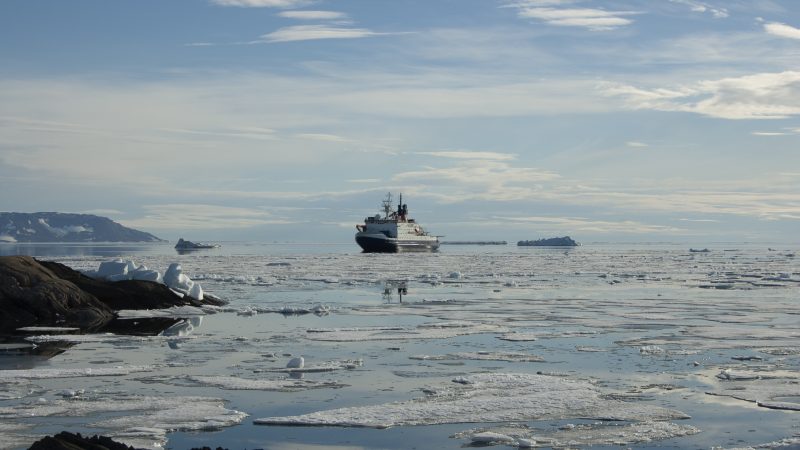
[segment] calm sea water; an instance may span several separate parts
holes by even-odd
[[[111,434],[133,429],[139,411],[84,408],[89,401],[112,401],[131,394],[162,398],[207,397],[223,399],[225,408],[249,414],[240,424],[207,431],[170,431],[165,448],[184,449],[204,445],[234,449],[460,448],[471,443],[467,429],[496,429],[511,422],[485,422],[485,411],[477,408],[468,424],[421,418],[427,424],[379,429],[339,426],[307,427],[254,425],[252,419],[298,415],[347,407],[372,406],[423,398],[465,376],[488,373],[552,374],[567,380],[590,381],[608,402],[608,408],[651,406],[681,411],[692,418],[670,421],[702,430],[686,436],[644,434],[637,440],[622,432],[616,444],[637,448],[697,448],[754,446],[794,437],[800,430],[800,412],[791,409],[800,402],[800,335],[798,331],[800,272],[795,247],[754,244],[718,244],[701,253],[679,244],[592,244],[570,249],[505,246],[445,246],[436,254],[360,254],[352,244],[283,244],[224,242],[222,248],[179,254],[170,245],[0,245],[0,254],[29,254],[80,269],[95,269],[103,261],[119,257],[163,271],[171,262],[180,262],[185,272],[208,291],[231,302],[225,311],[195,319],[178,340],[137,336],[85,336],[57,351],[0,353],[0,369],[54,370],[146,366],[148,370],[108,376],[0,379],[0,436],[6,448],[25,448],[38,436],[63,430]],[[561,416],[512,421],[545,448],[555,445],[618,447],[593,436],[610,426],[624,427],[638,421],[609,422],[570,414],[568,408]],[[338,370],[302,374],[307,387],[290,393],[266,389],[234,390],[233,381],[285,381],[289,375],[278,370],[300,355],[308,366],[360,361]],[[752,397],[789,406],[783,409],[760,408]],[[45,410],[45,405],[57,405],[66,397],[70,410]],[[457,324],[464,333],[431,333]],[[47,418],[25,415],[28,406],[39,415],[50,414]],[[315,309],[317,314],[287,314]],[[71,398],[64,390],[83,392]]]

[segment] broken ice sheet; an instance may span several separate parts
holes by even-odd
[[[564,426],[556,430],[535,430],[525,426],[513,426],[482,428],[467,430],[450,436],[457,439],[468,439],[476,443],[476,438],[489,435],[503,436],[507,439],[499,439],[493,442],[500,444],[523,447],[527,444],[535,443],[536,447],[570,448],[596,446],[615,446],[637,444],[697,434],[702,431],[693,426],[661,421],[646,421],[630,424],[623,424],[599,423]]]
[[[84,417],[105,413],[125,413],[138,412],[134,415],[117,417],[89,424],[89,426],[101,429],[103,434],[116,434],[137,433],[141,436],[148,428],[150,439],[138,438],[132,441],[142,448],[158,448],[167,431],[177,431],[214,430],[238,424],[248,415],[244,413],[224,408],[223,400],[215,398],[182,396],[178,397],[160,397],[114,394],[89,398],[79,397],[32,403],[0,408],[0,415],[4,422],[8,419],[23,420],[33,418],[60,416]],[[151,445],[140,445],[147,440]],[[120,437],[120,441],[125,442],[125,438]]]
[[[795,372],[779,371],[766,372],[762,371],[734,371],[730,369],[725,369],[716,376],[721,381],[714,390],[706,391],[707,394],[715,396],[724,396],[756,404],[761,407],[772,409],[792,410],[796,411],[800,410],[800,374]]]
[[[504,352],[499,352],[480,351],[476,352],[463,352],[440,355],[413,355],[408,358],[418,360],[430,360],[434,361],[445,360],[475,360],[496,361],[519,362],[542,362],[545,360],[540,356],[522,353]]]
[[[349,426],[383,428],[406,425],[429,425],[451,423],[497,422],[513,422],[546,419],[581,418],[604,420],[655,421],[690,418],[685,413],[641,403],[630,403],[603,398],[604,392],[588,382],[541,375],[517,373],[488,373],[460,377],[445,386],[427,391],[435,394],[413,400],[370,406],[343,408],[295,416],[269,417],[254,420],[256,424],[283,425]]]

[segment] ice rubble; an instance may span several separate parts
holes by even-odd
[[[500,332],[506,332],[506,328],[500,325],[465,322],[438,322],[419,325],[415,328],[393,327],[336,328],[307,329],[306,337],[311,340],[340,342],[390,340],[425,339],[443,339],[472,334]]]
[[[395,426],[483,422],[514,422],[545,419],[583,418],[603,420],[656,421],[690,418],[681,412],[641,403],[630,403],[604,398],[598,388],[587,382],[540,375],[519,373],[484,373],[458,378],[455,382],[437,389],[430,389],[431,395],[417,399],[371,406],[342,408],[294,416],[272,417],[256,419],[255,424],[274,425],[297,425],[342,426],[384,428]]]
[[[87,276],[112,282],[126,280],[139,280],[163,283],[171,289],[181,294],[186,295],[197,300],[203,300],[203,290],[200,284],[195,282],[183,273],[181,265],[177,263],[170,264],[163,277],[159,271],[150,269],[143,265],[137,266],[135,262],[130,260],[115,259],[115,260],[102,262],[97,270],[84,272]]]
[[[479,352],[463,352],[440,355],[413,355],[408,358],[418,360],[473,360],[496,361],[519,362],[541,362],[545,360],[540,356],[523,353],[478,351]]]
[[[636,423],[620,425],[604,423],[584,424],[560,427],[556,430],[536,430],[523,425],[472,429],[457,433],[451,437],[459,439],[470,439],[473,443],[477,442],[487,444],[500,444],[525,448],[535,447],[570,448],[596,446],[618,446],[645,443],[696,434],[702,431],[693,426],[661,421],[644,421]]]
[[[130,319],[164,318],[189,318],[203,316],[207,314],[207,311],[214,311],[213,308],[207,309],[186,305],[182,306],[175,306],[170,308],[147,310],[121,310],[116,313],[119,318]]]

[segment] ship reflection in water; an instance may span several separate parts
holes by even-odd
[[[384,287],[384,291],[382,297],[385,303],[390,304],[394,302],[395,291],[398,298],[397,303],[403,303],[403,296],[408,294],[407,285],[405,281],[388,281]]]

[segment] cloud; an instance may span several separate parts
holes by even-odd
[[[437,198],[443,202],[453,202],[473,200],[506,201],[534,198],[536,193],[543,190],[542,184],[559,179],[559,175],[553,172],[532,168],[512,166],[505,162],[486,160],[464,160],[453,166],[447,167],[425,167],[419,170],[397,173],[392,177],[392,181],[403,184],[417,186],[425,192],[425,187],[436,186],[436,191],[440,193]]]
[[[631,24],[632,20],[622,17],[640,13],[635,11],[611,11],[593,8],[578,8],[560,7],[574,2],[562,1],[533,1],[511,3],[505,6],[516,8],[518,17],[525,19],[535,19],[554,26],[565,26],[586,28],[593,31],[607,31]]]
[[[686,230],[672,226],[649,224],[631,220],[613,221],[596,220],[580,217],[523,216],[517,217],[513,216],[497,217],[497,219],[509,222],[528,224],[537,224],[537,229],[552,230],[562,233],[629,233],[638,234],[661,233],[680,233]]]
[[[458,159],[494,160],[512,160],[516,158],[516,155],[504,153],[480,151],[433,151],[431,152],[414,152],[414,154],[447,158]]]
[[[640,148],[644,148],[649,147],[649,145],[645,143],[636,141],[630,141],[626,142],[627,147]]]
[[[293,223],[292,221],[282,218],[273,218],[270,213],[257,209],[208,204],[182,204],[168,204],[148,205],[144,206],[145,214],[142,218],[119,221],[126,226],[135,228],[169,230],[234,229],[248,228],[260,225]]]
[[[755,136],[784,136],[791,135],[791,133],[781,132],[765,132],[755,131],[750,133]]]
[[[275,31],[261,36],[259,41],[253,43],[264,42],[270,43],[328,39],[352,39],[370,37],[384,34],[386,33],[377,33],[367,29],[359,28],[350,28],[322,25],[299,25],[281,28]]]
[[[729,15],[727,9],[719,7],[715,7],[707,3],[695,0],[670,0],[671,2],[680,4],[688,6],[693,12],[706,13],[710,13],[716,18],[727,18]]]
[[[775,22],[764,24],[764,28],[767,33],[775,36],[792,39],[800,39],[800,29],[791,26],[786,24]]]
[[[247,7],[260,7],[283,8],[292,8],[301,7],[313,3],[313,0],[211,0],[211,3],[220,6]]]
[[[616,96],[624,98],[632,109],[649,109],[653,110],[690,112],[725,119],[783,119],[800,114],[800,71],[785,71],[778,73],[762,73],[739,77],[702,81],[689,85],[646,89],[623,84],[608,83],[600,89],[610,96]]]
[[[291,11],[285,11],[278,13],[278,16],[286,18],[301,20],[344,20],[348,19],[347,14],[341,12],[333,11],[311,10],[295,10]]]
[[[296,138],[311,140],[327,142],[351,142],[351,140],[347,138],[340,136],[331,134],[315,133],[300,133],[292,135]]]

